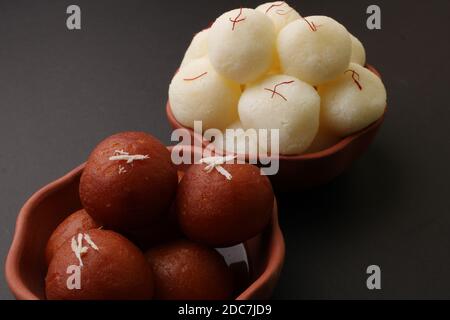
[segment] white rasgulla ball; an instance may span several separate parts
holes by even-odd
[[[169,99],[172,111],[175,117],[182,125],[192,128],[195,120],[203,122],[203,130],[214,128],[219,129],[225,128],[238,118],[237,107],[241,91],[239,84],[233,82],[219,75],[214,69],[207,58],[202,58],[193,61],[182,68],[179,71],[173,78],[169,88]]]
[[[360,40],[352,35],[349,36],[351,36],[352,44],[352,49],[351,62],[358,64],[362,66],[365,66],[366,60],[366,54],[365,49],[363,45]]]
[[[279,137],[280,135],[279,148],[280,154],[288,155],[299,154],[306,150],[312,142],[318,131],[319,125],[320,103],[320,97],[314,88],[310,85],[294,77],[285,75],[274,75],[269,76],[258,82],[249,85],[243,93],[239,102],[239,114],[243,127],[247,129],[251,128],[258,129],[279,129]],[[271,151],[270,144],[267,151]]]
[[[210,29],[205,29],[195,35],[189,47],[186,52],[180,67],[182,67],[186,65],[192,61],[206,56],[208,51],[207,42],[209,30]]]
[[[321,98],[321,124],[325,125],[329,130],[342,137],[347,136],[363,129],[380,118],[383,114],[386,107],[387,95],[385,87],[379,77],[367,69],[355,63],[350,63],[349,70],[333,81],[318,87],[318,91]]]
[[[318,85],[334,79],[347,69],[350,62],[352,47],[350,35],[345,27],[331,18],[324,16],[311,16],[290,23],[280,31],[277,41],[277,48],[281,63],[283,73],[296,77],[312,85]]]
[[[232,80],[242,84],[253,81],[260,77],[269,70],[272,65],[275,54],[275,42],[276,38],[274,26],[270,19],[260,12],[253,9],[237,9],[228,12],[219,17],[211,27],[208,38],[208,53],[212,64],[217,71],[224,76]]]
[[[275,2],[270,2],[260,5],[255,9],[263,13],[271,19],[274,24],[276,33],[278,33],[282,29],[288,24],[293,21],[301,18],[300,14],[296,10],[289,6],[286,2],[282,1]]]

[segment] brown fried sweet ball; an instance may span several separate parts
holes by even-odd
[[[71,238],[78,233],[101,227],[96,223],[88,213],[84,209],[76,212],[70,215],[62,222],[61,222],[53,232],[48,241],[45,251],[45,256],[47,267],[55,253],[67,240]]]
[[[269,224],[274,203],[274,196],[270,181],[266,176],[261,175],[260,169],[250,164],[223,164],[220,169],[225,169],[231,176],[231,181],[218,170],[207,170],[206,166],[202,164],[190,166],[186,172],[178,188],[176,202],[178,221],[183,232],[189,239],[215,247],[225,247],[235,245],[245,241],[259,234]]]
[[[170,206],[176,191],[178,179],[176,170],[171,161],[170,153],[164,145],[151,135],[141,132],[125,132],[111,136],[99,144],[91,154],[81,177],[80,184],[80,198],[85,209],[93,218],[107,228],[127,233],[131,230],[148,227],[163,214],[169,211]]]
[[[64,243],[55,254],[49,266],[45,282],[47,300],[140,300],[151,299],[153,295],[153,275],[150,267],[143,253],[127,239],[117,233],[110,231],[93,229],[76,235]]]
[[[220,300],[231,299],[233,290],[232,276],[222,256],[214,250],[202,245],[185,240],[181,240],[150,249],[146,254],[153,271],[155,287],[155,294],[154,298],[160,300]]]

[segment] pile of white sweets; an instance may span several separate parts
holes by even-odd
[[[365,128],[380,118],[384,113],[387,97],[383,83],[374,73],[364,67],[366,58],[365,50],[360,41],[349,33],[345,27],[330,17],[322,16],[303,17],[285,2],[274,2],[264,4],[255,9],[242,8],[226,12],[217,19],[210,28],[202,31],[196,35],[186,53],[180,68],[170,84],[169,97],[172,112],[179,123],[192,129],[195,121],[202,121],[204,130],[214,128],[224,131],[229,128],[236,129],[279,129],[280,140],[279,150],[282,155],[292,155],[316,152],[328,148],[343,138]],[[238,136],[235,141],[224,143],[226,148],[234,148],[240,143]]]

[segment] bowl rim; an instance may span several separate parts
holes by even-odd
[[[388,107],[387,103],[383,114],[380,118],[361,130],[341,139],[337,143],[326,149],[317,152],[294,155],[285,155],[279,154],[278,159],[285,161],[296,161],[311,160],[329,157],[336,153],[337,153],[344,149],[354,141],[369,132],[379,127],[384,121]],[[197,139],[202,142],[202,145],[207,142],[200,136],[194,132],[192,128],[183,126],[175,117],[171,109],[170,100],[167,98],[166,109],[166,115],[171,126],[175,129],[185,129],[189,131],[194,140]],[[376,68],[369,64],[366,64],[365,67],[376,75],[381,79],[382,78],[380,72]],[[245,158],[249,158],[249,154],[245,154]]]
[[[13,239],[6,259],[5,268],[5,275],[8,286],[15,297],[20,300],[40,300],[26,285],[23,281],[19,271],[19,260],[24,250],[24,242],[26,235],[26,230],[28,226],[29,217],[33,214],[35,207],[48,195],[56,190],[61,188],[71,183],[75,179],[76,179],[85,165],[85,162],[68,173],[45,186],[40,189],[29,198],[19,212],[17,217]]]
[[[24,254],[24,245],[29,218],[33,213],[36,206],[46,197],[53,192],[68,185],[78,178],[85,166],[85,162],[66,174],[45,186],[40,189],[29,198],[19,212],[17,217],[13,239],[5,263],[5,276],[8,286],[15,297],[20,300],[40,300],[27,286],[24,282],[19,271],[19,261],[22,254]],[[285,257],[285,243],[278,219],[278,210],[275,198],[271,224],[265,229],[270,233],[267,252],[271,253],[266,262],[262,273],[242,292],[236,298],[236,300],[247,300],[252,299],[255,294],[275,277],[276,281],[283,266]],[[171,151],[174,147],[170,146],[167,150]],[[190,152],[196,152],[192,148]]]
[[[275,198],[272,219],[270,226],[270,242],[267,251],[271,255],[267,256],[267,261],[264,270],[257,279],[256,279],[234,300],[251,300],[257,292],[273,279],[276,283],[284,263],[285,257],[285,246],[284,237],[279,224],[278,215],[278,206]]]

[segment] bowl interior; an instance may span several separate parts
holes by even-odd
[[[7,281],[14,295],[19,299],[45,299],[45,281],[46,269],[44,257],[45,246],[52,232],[68,215],[81,208],[81,204],[78,194],[79,179],[84,166],[80,166],[62,178],[40,190],[25,204],[18,217],[14,239],[6,262],[6,275]],[[269,298],[276,283],[284,258],[284,241],[278,225],[277,209],[275,204],[274,209],[272,223],[263,234],[240,245],[230,248],[217,250],[222,254],[229,265],[234,275],[237,289],[236,295],[237,299]],[[187,166],[179,166],[180,171]]]

